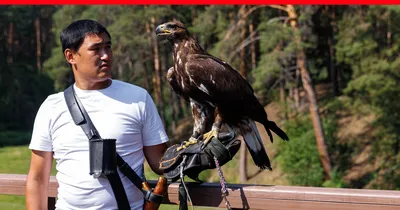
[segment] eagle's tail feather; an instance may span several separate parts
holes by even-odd
[[[268,135],[270,139],[271,143],[273,143],[273,137],[271,131],[269,129],[265,128]]]
[[[286,133],[277,126],[275,122],[271,121],[268,120],[265,124],[263,123],[264,126],[270,138],[271,142],[273,142],[273,140],[271,132],[269,130],[273,131],[275,133],[281,138],[286,141],[289,141],[289,139]]]
[[[290,140],[289,139],[285,132],[278,127],[275,122],[268,120],[267,113],[266,113],[264,108],[258,101],[254,96],[254,104],[253,108],[254,110],[251,115],[250,118],[258,122],[262,123],[269,137],[271,142],[273,142],[273,137],[271,131],[275,133],[281,138],[286,141]]]
[[[261,169],[267,169],[272,170],[269,158],[263,145],[263,143],[256,126],[254,122],[254,121],[249,119],[248,121],[251,129],[248,131],[243,133],[243,137],[246,143],[246,145],[250,153],[255,164]]]

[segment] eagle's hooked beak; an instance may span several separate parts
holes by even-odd
[[[171,30],[170,32],[166,27],[165,24],[162,24],[158,26],[155,31],[156,35],[161,36],[159,35],[164,35],[171,34]]]

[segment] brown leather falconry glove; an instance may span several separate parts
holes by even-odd
[[[220,167],[232,159],[239,149],[241,144],[241,140],[236,138],[235,134],[229,133],[220,133],[218,139],[213,139],[206,145],[204,145],[202,140],[183,149],[179,150],[176,149],[182,145],[178,144],[174,145],[168,148],[160,162],[160,169],[164,169],[164,177],[173,182],[181,178],[181,170],[183,175],[185,175],[198,182],[203,182],[197,177],[203,170],[216,168],[214,157],[218,160]]]

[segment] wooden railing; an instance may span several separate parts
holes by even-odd
[[[228,199],[233,209],[254,209],[277,210],[351,210],[400,210],[400,191],[347,189],[306,187],[278,186],[229,184],[229,194]],[[219,183],[208,183],[200,184],[188,183],[187,187],[193,202],[194,206],[218,207],[225,208],[225,203],[221,196]],[[25,195],[25,185],[26,175],[16,174],[0,174],[0,194],[13,195]],[[179,183],[171,183],[168,188],[168,192],[164,202],[166,204],[179,204],[178,195]],[[55,199],[57,192],[58,184],[55,177],[51,177],[49,188],[49,209],[54,209]],[[154,181],[150,183],[154,186]]]

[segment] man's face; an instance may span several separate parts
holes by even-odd
[[[77,52],[72,52],[74,59],[75,63],[71,63],[75,68],[74,74],[77,79],[81,79],[88,80],[92,82],[100,82],[112,77],[111,76],[111,72],[112,62],[113,57],[111,47],[111,43],[110,39],[106,33],[102,33],[98,35],[94,34],[87,34],[81,46]]]

